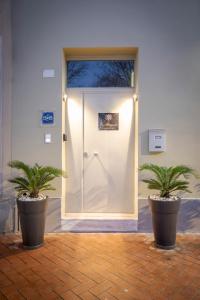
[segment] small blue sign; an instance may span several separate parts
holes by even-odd
[[[53,125],[54,123],[54,112],[42,112],[42,125]]]

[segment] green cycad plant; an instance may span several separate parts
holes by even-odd
[[[173,194],[173,193],[178,191],[187,192],[192,192],[188,189],[189,185],[189,181],[188,180],[190,175],[195,175],[196,177],[195,172],[192,168],[182,165],[178,165],[173,167],[166,167],[160,166],[153,164],[144,164],[140,167],[140,171],[149,171],[153,173],[154,174],[154,178],[148,179],[143,179],[142,181],[148,184],[148,188],[154,190],[158,190],[159,192],[159,197],[164,198],[169,198],[174,195]],[[182,177],[183,179],[180,178]]]
[[[55,190],[55,188],[49,183],[57,177],[64,176],[64,174],[62,170],[49,166],[41,166],[37,164],[36,164],[32,167],[22,162],[22,161],[15,160],[8,163],[8,165],[12,168],[18,169],[18,170],[22,171],[23,176],[18,176],[13,178],[8,181],[14,184],[15,184],[15,190],[16,190],[18,194],[18,198],[24,194],[30,197],[31,198],[38,198],[40,193],[44,191],[51,190]]]

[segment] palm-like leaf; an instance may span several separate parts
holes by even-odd
[[[49,166],[41,166],[37,164],[36,164],[32,167],[20,161],[14,160],[16,161],[12,161],[8,164],[11,168],[15,168],[19,170],[23,173],[24,177],[16,177],[8,181],[14,184],[15,184],[15,189],[18,193],[20,195],[24,193],[28,194],[29,196],[33,198],[37,198],[38,197],[40,192],[42,191],[51,190],[55,190],[55,188],[50,184],[48,183],[50,182],[56,178],[61,176],[65,176],[63,171],[57,168],[56,168]]]
[[[188,180],[184,180],[178,179],[182,176],[185,179],[189,179],[189,176],[192,175],[196,176],[195,171],[191,168],[183,165],[179,165],[174,167],[165,167],[152,164],[144,164],[140,167],[140,171],[149,171],[153,173],[155,178],[141,180],[144,182],[148,184],[148,188],[151,189],[160,191],[159,192],[159,196],[169,198],[174,192],[179,191],[190,192],[189,188],[188,190],[189,185],[189,181]]]

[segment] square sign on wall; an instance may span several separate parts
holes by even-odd
[[[44,125],[54,125],[54,112],[49,112],[43,111],[41,115],[41,124]]]
[[[119,130],[119,113],[98,113],[98,124],[99,130]]]

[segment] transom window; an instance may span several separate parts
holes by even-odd
[[[67,63],[67,88],[100,87],[134,87],[134,60],[68,60]]]

